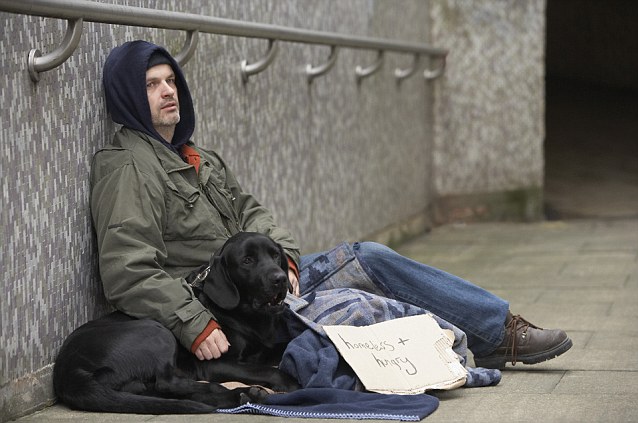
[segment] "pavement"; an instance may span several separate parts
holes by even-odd
[[[510,301],[511,309],[539,326],[565,329],[575,344],[566,354],[553,360],[530,366],[518,364],[503,371],[502,381],[494,387],[464,388],[436,393],[440,401],[439,409],[423,420],[430,423],[455,421],[474,422],[638,422],[638,308],[638,217],[546,221],[534,223],[488,223],[442,226],[402,246],[401,253],[463,277]],[[135,422],[168,423],[176,422],[255,423],[280,421],[284,418],[253,415],[151,416],[77,412],[58,404],[19,419],[18,423],[45,422]],[[288,418],[287,422],[294,423],[303,419]]]

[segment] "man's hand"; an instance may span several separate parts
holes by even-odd
[[[290,284],[290,292],[294,295],[298,297],[300,296],[300,290],[298,278],[292,270],[289,270],[289,275],[288,273]]]
[[[198,347],[195,352],[198,359],[205,360],[218,359],[223,354],[227,352],[230,345],[225,335],[221,329],[215,329]]]

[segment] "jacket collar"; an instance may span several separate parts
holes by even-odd
[[[142,139],[150,145],[163,168],[168,173],[185,170],[193,166],[183,161],[181,156],[172,151],[161,142],[151,137],[144,133],[137,131],[135,131]]]

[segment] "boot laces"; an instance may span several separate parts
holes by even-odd
[[[517,314],[512,316],[506,327],[506,332],[509,337],[509,341],[506,350],[506,355],[511,352],[512,361],[511,362],[513,366],[517,363],[518,340],[518,333],[521,332],[521,338],[524,339],[527,337],[527,332],[529,328],[541,329]]]

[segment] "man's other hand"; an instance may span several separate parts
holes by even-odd
[[[230,345],[225,335],[221,329],[215,329],[199,346],[196,350],[195,354],[199,360],[206,360],[217,359],[221,357],[221,355],[227,352]]]
[[[299,281],[295,273],[291,270],[289,270],[289,275],[288,273],[290,284],[290,292],[294,295],[298,297],[300,296],[300,292]]]

